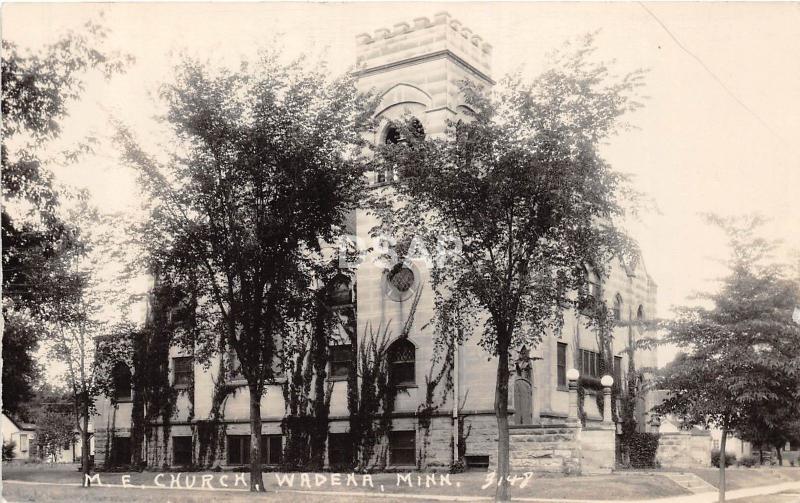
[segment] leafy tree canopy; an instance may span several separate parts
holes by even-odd
[[[131,58],[100,50],[108,32],[100,25],[89,21],[80,32],[70,31],[50,45],[29,52],[6,40],[2,41],[2,146],[3,200],[2,219],[3,313],[7,320],[4,333],[3,358],[16,364],[3,367],[3,408],[12,411],[31,396],[31,388],[37,377],[33,355],[38,345],[39,323],[47,316],[48,304],[53,298],[64,297],[62,278],[53,274],[55,261],[65,251],[79,246],[73,231],[59,212],[59,198],[64,195],[55,182],[48,164],[54,162],[68,163],[91,147],[84,142],[54,158],[47,152],[49,144],[61,134],[61,122],[67,116],[70,104],[81,96],[88,71],[98,71],[107,76],[122,70]]]
[[[789,268],[775,261],[771,254],[776,245],[758,235],[763,220],[755,216],[727,218],[712,215],[707,219],[727,234],[731,255],[727,262],[728,272],[717,292],[701,294],[713,307],[682,307],[677,310],[675,319],[667,323],[663,342],[684,348],[688,353],[664,368],[654,385],[671,393],[658,408],[656,412],[677,414],[692,424],[712,425],[732,431],[747,432],[757,428],[766,435],[768,430],[782,427],[788,418],[796,417],[800,400],[800,359],[797,354],[797,346],[800,341],[800,327],[792,321],[792,314],[799,301],[798,280],[785,275]]]
[[[621,116],[639,106],[635,94],[641,83],[641,71],[615,79],[604,64],[592,61],[593,37],[588,35],[576,49],[556,53],[552,67],[530,83],[515,75],[505,77],[491,90],[473,81],[463,82],[462,91],[467,118],[450,122],[444,135],[423,138],[411,117],[397,125],[404,141],[382,145],[378,161],[380,169],[397,173],[397,181],[388,188],[376,192],[372,206],[381,219],[381,231],[396,236],[401,256],[413,257],[416,246],[414,239],[422,240],[427,250],[435,249],[444,236],[459,250],[431,270],[434,289],[444,288],[453,294],[436,297],[437,306],[446,318],[471,305],[487,314],[479,342],[489,353],[498,356],[496,404],[500,434],[498,466],[501,480],[507,472],[507,400],[509,348],[535,347],[548,329],[557,334],[562,324],[564,306],[582,307],[591,301],[584,286],[591,270],[602,277],[612,256],[631,261],[637,247],[616,224],[624,212],[623,197],[628,195],[624,176],[614,171],[598,152],[600,142],[624,125]],[[497,499],[505,500],[505,484],[500,484]]]
[[[187,58],[177,65],[174,80],[164,85],[160,94],[166,109],[163,119],[171,131],[167,155],[158,158],[143,151],[129,129],[119,125],[119,139],[130,162],[139,169],[141,182],[149,196],[151,217],[139,235],[144,236],[149,268],[165,283],[188,289],[198,305],[192,326],[177,336],[203,362],[228,347],[234,350],[251,393],[251,431],[260,432],[259,399],[266,383],[275,376],[276,356],[281,334],[292,331],[292,323],[300,319],[312,297],[313,271],[319,262],[322,243],[331,241],[344,227],[346,214],[357,205],[363,188],[363,134],[371,125],[371,102],[357,91],[352,77],[329,79],[322,68],[310,69],[307,60],[283,61],[278,53],[263,51],[257,60],[230,70]],[[257,439],[253,441],[251,484],[262,489]]]

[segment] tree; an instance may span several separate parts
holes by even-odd
[[[41,458],[49,457],[53,462],[57,462],[61,452],[67,445],[72,446],[75,440],[74,421],[69,415],[45,409],[39,415],[36,420],[36,428],[35,437],[39,452]]]
[[[508,413],[509,351],[514,347],[534,348],[548,330],[559,331],[565,306],[579,307],[590,300],[582,287],[586,282],[587,266],[602,275],[611,256],[627,256],[632,244],[613,223],[624,211],[618,199],[625,178],[614,171],[598,154],[598,144],[616,130],[624,113],[638,106],[632,95],[639,83],[639,71],[613,82],[605,65],[591,62],[592,36],[587,37],[577,51],[557,54],[553,67],[529,84],[516,75],[506,77],[491,91],[466,81],[461,89],[470,110],[468,121],[450,122],[448,132],[440,138],[420,138],[410,120],[398,125],[406,141],[382,147],[381,161],[398,173],[398,182],[377,197],[374,206],[381,218],[383,230],[394,235],[402,245],[415,237],[432,247],[440,236],[453,235],[461,251],[435,267],[439,284],[468,298],[486,314],[479,344],[497,359],[495,402],[498,430],[498,500],[507,500],[509,462]],[[570,291],[584,292],[576,297]]]
[[[776,245],[757,235],[762,221],[760,217],[723,218],[711,215],[707,219],[727,235],[731,256],[726,262],[729,272],[722,280],[718,292],[701,294],[700,298],[709,301],[714,307],[680,307],[673,321],[668,321],[662,342],[686,349],[688,353],[664,368],[653,385],[669,392],[669,396],[654,410],[660,414],[676,414],[688,424],[712,425],[721,429],[719,485],[719,502],[725,500],[725,446],[728,433],[751,432],[754,427],[764,433],[785,424],[785,417],[796,414],[800,396],[797,377],[800,365],[796,350],[800,329],[792,320],[792,313],[798,301],[798,284],[785,276],[786,267],[774,261],[770,254]]]
[[[48,152],[51,142],[59,137],[63,120],[68,114],[70,104],[81,97],[89,71],[99,71],[107,77],[124,69],[130,58],[116,53],[99,50],[107,36],[107,31],[97,23],[87,22],[81,32],[68,32],[56,42],[33,52],[24,50],[6,39],[2,43],[2,194],[4,202],[2,212],[3,315],[6,321],[4,328],[3,360],[16,363],[3,366],[3,411],[16,412],[21,404],[32,397],[32,390],[39,374],[33,355],[39,346],[37,334],[43,332],[41,311],[52,296],[51,272],[60,255],[74,245],[69,229],[59,212],[61,198],[64,194],[55,182],[50,167],[53,162],[68,163],[92,148],[90,142],[83,142],[55,156]]]
[[[312,287],[314,264],[319,260],[322,242],[330,242],[344,226],[346,213],[357,205],[362,186],[362,133],[371,125],[370,102],[357,92],[352,77],[330,80],[322,69],[307,70],[303,59],[283,64],[276,52],[263,52],[253,64],[244,63],[236,70],[217,68],[186,58],[176,68],[175,81],[164,85],[161,92],[167,111],[164,119],[173,133],[172,150],[163,163],[146,154],[126,127],[119,125],[119,138],[129,161],[140,170],[141,181],[150,198],[151,219],[142,231],[153,271],[166,282],[196,286],[193,293],[198,300],[196,327],[182,343],[194,349],[197,358],[206,361],[219,350],[218,334],[237,356],[250,394],[251,453],[250,457],[251,491],[264,491],[260,465],[261,401],[267,383],[274,381],[281,336],[302,320],[303,309],[314,294]]]
[[[42,311],[47,319],[45,338],[48,344],[48,355],[51,360],[63,364],[66,368],[64,375],[74,421],[73,428],[77,429],[81,439],[83,484],[88,487],[90,470],[90,442],[89,423],[92,415],[96,414],[95,401],[112,375],[101,366],[104,352],[120,352],[122,347],[98,344],[98,339],[106,335],[109,325],[102,311],[106,308],[119,306],[118,291],[115,283],[100,276],[108,264],[111,249],[116,241],[113,230],[117,220],[101,214],[82,200],[68,214],[74,245],[61,253],[51,269],[52,285],[50,289],[52,294]],[[98,348],[102,355],[98,359]]]

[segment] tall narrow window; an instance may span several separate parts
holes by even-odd
[[[400,339],[392,344],[388,351],[389,373],[389,380],[396,386],[409,386],[415,384],[415,347],[411,342],[406,339]]]
[[[601,280],[599,276],[592,268],[584,267],[584,271],[586,275],[586,282],[581,290],[583,294],[585,303],[581,311],[582,314],[589,316],[593,315],[597,304],[601,299]]]
[[[123,362],[119,362],[112,368],[112,380],[114,388],[114,397],[116,401],[130,401],[132,395],[131,391],[132,385],[132,379],[130,370],[127,364]]]
[[[394,124],[391,124],[387,127],[384,138],[384,144],[389,145],[409,145],[414,141],[418,141],[424,139],[425,135],[424,129],[421,123],[418,119],[414,118],[410,122],[406,131]],[[390,168],[382,171],[378,172],[376,180],[378,183],[389,182],[393,181],[397,178],[397,174],[394,168]]]
[[[227,370],[228,376],[228,380],[233,381],[239,381],[245,379],[241,369],[241,363],[235,350],[231,350],[228,355],[228,366]]]
[[[581,373],[583,376],[600,377],[600,362],[599,353],[588,350],[580,350],[581,360]]]
[[[642,305],[639,305],[638,309],[637,310],[637,322],[638,330],[643,333],[645,326],[644,328],[645,314],[644,309]]]
[[[177,387],[187,387],[191,385],[193,381],[193,357],[178,357],[173,358],[174,376],[174,385]]]
[[[249,463],[250,457],[250,435],[227,435],[227,458],[228,464],[234,465],[245,464]]]
[[[557,345],[557,357],[556,361],[557,371],[557,383],[558,387],[566,387],[567,385],[566,371],[567,349],[567,344],[558,342]]]
[[[340,380],[345,379],[349,376],[349,371],[353,358],[352,345],[346,345],[332,346],[330,349],[330,378]]]
[[[613,309],[613,313],[614,321],[618,322],[622,320],[622,307],[623,303],[622,298],[620,294],[616,294],[614,300]]]
[[[268,435],[262,435],[261,440],[261,464],[276,465],[280,464],[282,459],[282,436],[279,434],[272,434]]]
[[[614,373],[613,377],[615,382],[614,381],[614,385],[621,389],[622,385],[622,356],[614,356]]]

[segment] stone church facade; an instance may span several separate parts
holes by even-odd
[[[434,314],[426,267],[421,261],[390,276],[390,270],[367,260],[357,269],[345,303],[354,309],[358,338],[371,326],[388,326],[395,338],[401,331],[417,292],[421,290],[412,327],[407,339],[394,341],[389,353],[404,388],[397,395],[391,430],[379,447],[386,455],[387,468],[449,469],[460,450],[469,467],[485,468],[495,463],[497,430],[493,408],[496,364],[472,338],[456,349],[453,384],[423,432],[417,410],[425,401],[425,384],[435,352],[432,328],[421,328]],[[519,359],[509,387],[512,429],[512,463],[515,467],[569,472],[599,444],[602,460],[593,464],[586,460],[584,473],[613,466],[614,427],[592,399],[595,391],[587,390],[582,406],[586,425],[577,421],[577,396],[567,370],[575,368],[588,378],[600,379],[598,340],[580,315],[568,312],[561,334],[549,334],[523,358]],[[432,19],[419,18],[357,37],[357,69],[360,89],[376,89],[382,98],[376,114],[381,120],[374,142],[392,141],[391,120],[411,113],[428,136],[443,134],[448,120],[462,117],[466,108],[460,97],[458,82],[469,78],[491,87],[491,45],[443,12]],[[145,460],[151,467],[191,465],[197,461],[202,424],[212,416],[214,383],[220,379],[213,364],[208,369],[194,362],[191,355],[176,347],[169,350],[169,381],[177,393],[168,435],[144,442]],[[611,264],[609,277],[595,285],[597,295],[602,295],[619,321],[613,335],[614,378],[624,380],[628,365],[628,344],[647,334],[647,322],[656,316],[656,287],[640,259],[635,266]],[[132,394],[123,392],[113,401],[105,400],[98,406],[96,463],[110,465],[130,458]],[[220,405],[225,437],[215,464],[225,469],[245,465],[250,432],[248,390],[243,380],[230,382],[239,388]],[[331,398],[327,464],[332,464],[353,443],[348,440],[347,382],[334,356],[330,364]],[[261,402],[266,465],[279,465],[284,444],[281,423],[286,410],[280,381],[268,386]],[[376,220],[364,211],[357,211],[350,230],[368,243],[368,232]],[[655,367],[655,354],[638,351],[636,355],[636,368]],[[390,184],[393,173],[372,173],[371,181],[377,188]],[[646,429],[649,405],[645,398],[637,407],[640,425]],[[331,355],[351,355],[354,348],[332,348]],[[536,455],[529,455],[533,443],[540,444]],[[420,452],[425,449],[424,466],[419,466]],[[594,430],[603,432],[594,440]]]

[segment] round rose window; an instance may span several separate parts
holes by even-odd
[[[418,269],[414,264],[406,263],[397,263],[392,267],[385,270],[381,281],[383,293],[390,299],[396,302],[402,302],[412,297],[418,289],[418,284],[421,277]]]
[[[410,289],[414,282],[414,272],[407,267],[403,266],[394,271],[390,272],[389,277],[389,281],[396,290],[400,292],[405,292]]]

